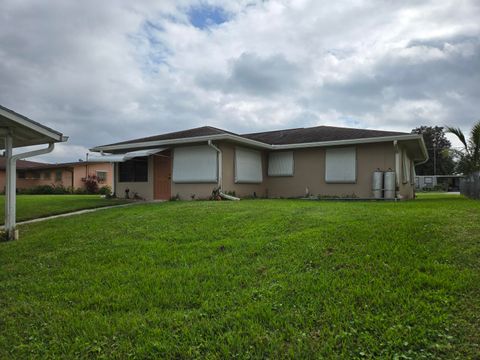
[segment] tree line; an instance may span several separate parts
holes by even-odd
[[[461,129],[453,127],[423,126],[412,129],[411,133],[416,134],[422,134],[428,151],[429,159],[426,163],[422,164],[416,166],[416,175],[439,175],[462,174],[470,174],[476,171],[480,171],[480,120],[473,127],[468,136],[463,133]],[[454,134],[458,138],[462,144],[462,148],[453,148],[451,142],[446,138],[446,133]]]

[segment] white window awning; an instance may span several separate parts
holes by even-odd
[[[167,147],[163,148],[160,148],[144,150],[140,150],[124,153],[126,154],[118,154],[104,155],[98,156],[99,155],[89,156],[88,161],[91,162],[124,162],[131,159],[139,157],[143,157],[153,155],[168,149]]]

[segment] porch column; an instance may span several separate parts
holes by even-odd
[[[5,232],[6,240],[13,240],[17,239],[16,232],[16,161],[13,157],[12,146],[12,137],[10,133],[5,136],[5,152],[6,174],[5,206]]]

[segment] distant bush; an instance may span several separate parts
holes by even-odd
[[[33,195],[48,194],[58,194],[56,195],[68,194],[72,193],[72,189],[71,188],[67,188],[61,185],[55,186],[57,185],[40,185],[30,188],[23,189],[19,189],[16,191],[20,194],[29,194]]]
[[[74,190],[74,194],[79,195],[84,195],[88,194],[87,190],[85,189],[87,188],[77,188]]]
[[[102,186],[98,191],[98,193],[102,195],[111,196],[112,192],[112,190],[110,186],[106,185],[107,186]]]

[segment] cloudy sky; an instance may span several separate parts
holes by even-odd
[[[480,0],[386,1],[339,0],[335,1],[183,1],[1,0],[0,25],[0,103],[70,136],[69,144],[60,146],[43,160],[62,161],[79,159],[92,146],[209,124],[239,133],[300,126],[332,125],[408,131],[419,125],[455,125],[467,130],[480,116]]]

